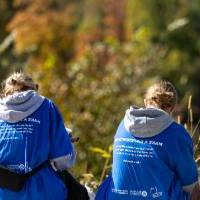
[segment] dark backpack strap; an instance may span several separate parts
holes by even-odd
[[[58,172],[59,177],[62,179],[65,184],[66,187],[68,191],[68,195],[67,200],[89,200],[89,196],[86,188],[77,181],[67,170],[65,170],[61,172]]]
[[[13,191],[20,191],[22,188],[26,180],[26,178],[22,175],[15,173],[3,168],[0,168],[0,186],[1,188],[5,188]]]
[[[0,186],[1,188],[5,188],[16,192],[20,191],[24,186],[24,185],[28,179],[28,178],[32,176],[38,172],[42,169],[48,166],[49,165],[49,161],[46,161],[44,162],[30,172],[29,172],[26,174],[22,174],[16,173],[4,168],[0,168]]]

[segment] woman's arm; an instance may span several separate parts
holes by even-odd
[[[54,168],[58,170],[63,170],[70,167],[75,163],[76,157],[76,152],[68,132],[65,127],[64,122],[60,113],[55,105],[51,102],[50,115],[50,143],[49,158]]]

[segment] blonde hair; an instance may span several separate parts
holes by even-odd
[[[177,102],[178,97],[177,92],[175,88],[171,82],[167,81],[161,81],[157,83],[156,83],[148,88],[145,95],[145,99],[149,102],[148,103],[161,109],[166,111],[169,109],[173,110]]]
[[[2,96],[4,96],[4,97],[12,94],[16,92],[24,91],[29,90],[38,90],[38,85],[35,83],[34,82],[32,78],[24,73],[20,72],[16,72],[12,74],[3,82],[2,89]]]

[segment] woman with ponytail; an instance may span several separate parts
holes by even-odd
[[[198,178],[197,169],[193,155],[193,144],[190,136],[183,126],[177,123],[172,119],[171,114],[175,107],[177,102],[177,93],[175,88],[169,81],[161,81],[148,88],[144,100],[145,108],[139,108],[135,106],[131,106],[127,111],[117,130],[114,138],[113,161],[112,173],[108,177],[100,186],[96,196],[96,200],[151,200],[155,199],[162,200],[189,200],[191,192],[197,184]]]
[[[68,197],[67,189],[64,183],[57,174],[56,170],[61,171],[72,166],[75,161],[75,152],[69,136],[66,131],[62,117],[57,108],[51,100],[41,96],[38,92],[38,85],[33,81],[31,77],[23,73],[15,73],[11,75],[4,81],[0,101],[0,200],[66,200]]]

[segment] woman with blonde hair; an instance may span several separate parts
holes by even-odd
[[[144,199],[149,200],[153,199],[168,200],[188,200],[191,192],[197,183],[198,179],[197,169],[193,155],[193,145],[190,136],[184,127],[174,121],[170,115],[174,108],[177,102],[177,93],[175,88],[169,81],[161,81],[148,88],[144,100],[145,107],[143,108],[132,106],[126,111],[125,115],[118,128],[114,138],[113,161],[112,173],[108,177],[100,186],[96,196],[96,200],[128,200],[132,199],[136,200],[140,200]]]
[[[63,120],[57,108],[52,101],[42,96],[37,92],[38,86],[32,79],[31,77],[23,73],[14,73],[5,80],[0,101],[0,200],[54,200],[56,199],[63,200],[67,199],[67,189],[64,183],[58,176],[55,169],[60,171],[72,166],[75,160],[75,154],[71,140],[65,128]],[[51,168],[50,161],[54,168]]]

